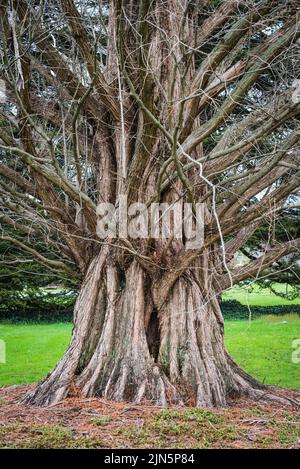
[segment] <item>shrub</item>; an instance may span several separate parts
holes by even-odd
[[[68,322],[72,321],[74,305],[78,294],[77,290],[62,290],[58,292],[48,291],[44,289],[31,289],[29,290],[16,291],[8,290],[0,290],[0,321],[19,322]],[[286,314],[298,314],[300,317],[300,305],[291,305],[265,306],[251,306],[251,314],[252,318],[257,318],[263,315],[271,315],[280,316]],[[248,307],[235,300],[228,300],[221,303],[222,312],[225,319],[249,319],[249,311]]]
[[[41,289],[31,289],[29,290],[16,291],[8,290],[0,290],[0,320],[8,320],[11,322],[43,322],[72,321],[73,310],[77,295],[76,291],[69,290],[69,291],[64,290],[57,292],[53,292]]]
[[[251,306],[250,309],[252,318],[258,318],[264,315],[271,315],[280,316],[286,314],[297,314],[300,318],[300,305],[291,305],[264,306]],[[249,308],[246,306],[235,300],[228,300],[221,303],[222,312],[225,319],[249,319]]]

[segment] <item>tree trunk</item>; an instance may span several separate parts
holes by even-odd
[[[137,260],[133,260],[125,272],[119,272],[107,248],[93,260],[84,280],[75,308],[75,324],[71,342],[62,359],[48,376],[32,391],[23,398],[23,402],[39,405],[47,405],[73,394],[85,396],[102,396],[110,399],[137,402],[144,400],[163,406],[174,403],[182,403],[200,406],[224,406],[228,395],[235,393],[256,394],[262,386],[238,367],[226,352],[223,339],[223,320],[219,304],[208,278],[201,278],[200,269],[187,271],[174,285],[164,305],[158,310],[153,299],[153,281],[144,271]]]
[[[75,307],[72,340],[65,354],[53,370],[23,401],[44,406],[75,394],[138,402],[145,400],[162,405],[181,402],[199,406],[225,405],[228,394],[244,393],[254,397],[264,395],[263,386],[240,369],[226,353],[223,338],[223,322],[215,278],[223,285],[233,278],[235,282],[258,275],[280,258],[299,249],[300,239],[276,242],[276,214],[289,205],[289,198],[300,186],[296,174],[299,137],[294,120],[298,118],[299,104],[286,89],[286,78],[281,84],[278,70],[295,61],[294,55],[283,61],[282,51],[294,51],[299,32],[297,13],[292,1],[286,12],[274,2],[248,2],[190,2],[186,0],[99,2],[99,20],[72,0],[48,3],[38,24],[33,1],[9,1],[9,8],[0,7],[3,18],[1,45],[7,45],[3,74],[9,93],[9,106],[1,118],[1,163],[8,162],[3,174],[12,182],[11,188],[1,180],[2,219],[8,219],[9,235],[1,239],[28,253],[57,274],[71,275],[84,280]],[[150,205],[152,201],[170,204],[202,201],[205,205],[205,254],[202,249],[185,252],[186,240],[130,239],[128,251],[122,250],[126,243],[121,235],[112,241],[97,235],[97,205],[107,201],[119,209],[122,195],[127,197],[129,205],[136,202]],[[263,228],[255,250],[262,251],[261,240],[269,229],[269,219],[274,232],[262,255],[230,275],[225,261],[246,244],[257,227]],[[22,241],[19,231],[33,237],[34,249]],[[58,18],[63,27],[49,35],[47,24],[57,24]],[[265,80],[265,93],[260,94],[262,73],[273,77]],[[226,241],[223,262],[213,254],[223,248]],[[275,24],[269,35],[263,32],[266,24]],[[40,238],[49,258],[39,252]],[[54,251],[62,255],[62,260],[53,260]],[[22,28],[14,28],[14,17],[20,22]],[[34,42],[36,49],[34,57],[29,53]],[[274,145],[275,152],[263,153]],[[253,40],[253,31],[257,32],[259,40]],[[68,55],[68,44],[72,44],[72,54]],[[11,236],[12,226],[17,228],[15,236]],[[32,231],[32,224],[41,228]]]

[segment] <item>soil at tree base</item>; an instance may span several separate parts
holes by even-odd
[[[284,407],[275,403],[255,402],[242,398],[230,400],[228,408],[218,409],[202,409],[191,407],[173,407],[165,409],[146,403],[136,405],[123,402],[118,403],[100,398],[85,398],[75,397],[66,399],[58,404],[43,408],[16,404],[16,399],[30,389],[31,385],[4,387],[0,389],[0,448],[7,448],[168,448],[289,448],[300,449],[300,421],[299,410],[293,407]],[[300,390],[275,390],[278,395],[295,399],[300,399]]]

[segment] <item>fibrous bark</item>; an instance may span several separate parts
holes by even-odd
[[[264,387],[240,369],[226,353],[223,338],[223,321],[218,300],[211,292],[207,295],[207,280],[191,270],[177,280],[165,304],[158,311],[154,303],[152,292],[152,280],[137,262],[133,261],[122,275],[112,263],[105,263],[102,255],[94,259],[84,281],[75,309],[75,325],[70,345],[64,356],[51,373],[37,387],[24,398],[25,403],[46,405],[78,392],[84,396],[101,396],[111,399],[138,402],[146,400],[159,405],[189,403],[198,406],[224,406],[229,395],[242,393],[253,394]]]
[[[299,100],[288,69],[297,70],[297,44],[300,34],[297,1],[191,2],[184,0],[138,0],[99,2],[91,0],[88,8],[72,0],[45,3],[41,9],[31,0],[1,2],[1,83],[5,83],[6,102],[0,104],[0,203],[4,240],[14,246],[15,251],[32,255],[54,274],[80,283],[80,293],[75,306],[72,340],[65,354],[51,373],[32,391],[24,397],[24,402],[43,405],[58,401],[74,393],[140,402],[146,400],[163,405],[182,402],[200,406],[225,405],[229,394],[242,393],[255,397],[264,395],[263,386],[240,369],[226,353],[223,337],[223,321],[219,301],[221,293],[233,283],[258,275],[282,258],[300,249],[300,239],[289,235],[276,239],[276,215],[287,208],[299,187]],[[108,202],[119,208],[121,196],[126,196],[129,204],[137,202],[150,206],[152,202],[205,204],[204,243],[199,249],[186,249],[184,236],[179,239],[124,239],[121,235],[101,237],[97,230],[97,204]],[[242,268],[230,264],[236,253],[251,241],[259,255]],[[267,234],[267,246],[254,238],[259,227]]]

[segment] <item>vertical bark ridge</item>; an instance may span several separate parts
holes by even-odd
[[[22,400],[25,404],[33,402],[37,405],[45,405],[62,400],[69,394],[71,386],[74,382],[75,373],[80,363],[80,359],[84,356],[84,351],[88,349],[90,342],[90,337],[91,327],[96,325],[95,315],[97,312],[98,323],[101,324],[103,311],[98,311],[99,299],[100,283],[107,256],[108,251],[106,248],[92,261],[84,279],[78,299],[77,299],[74,311],[74,319],[75,325],[73,329],[71,342],[62,358],[51,372],[38,385],[35,389],[24,396]]]
[[[75,307],[75,325],[71,343],[64,356],[51,373],[31,392],[24,397],[24,402],[45,405],[61,400],[71,394],[73,388],[83,396],[102,396],[110,399],[137,402],[145,400],[163,406],[175,403],[187,403],[200,407],[225,406],[228,394],[245,393],[254,396],[263,387],[238,367],[228,355],[224,347],[222,318],[219,304],[214,294],[210,300],[203,292],[201,286],[206,284],[200,272],[187,272],[177,280],[163,308],[158,313],[152,300],[152,283],[136,259],[127,267],[124,285],[120,280],[119,270],[107,250],[95,258],[88,271]],[[149,327],[152,313],[159,322],[152,330],[152,341],[159,340],[158,354],[153,354],[149,337]]]

